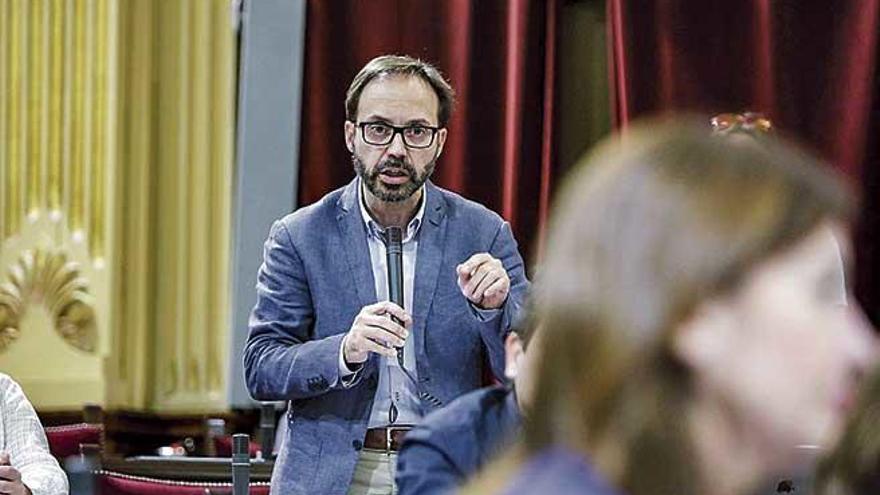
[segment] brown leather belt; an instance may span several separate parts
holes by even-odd
[[[388,452],[398,452],[406,433],[412,428],[409,426],[403,426],[401,427],[377,428],[368,429],[365,436],[364,443],[365,448],[380,450]]]

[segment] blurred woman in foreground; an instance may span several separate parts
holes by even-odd
[[[842,186],[810,156],[770,138],[763,146],[737,146],[708,134],[702,125],[668,124],[631,128],[624,137],[607,144],[578,167],[558,198],[535,291],[537,318],[546,330],[533,411],[527,421],[522,449],[501,460],[470,487],[471,493],[541,494],[747,494],[768,477],[794,468],[796,444],[826,445],[838,436],[841,420],[853,402],[855,377],[872,359],[871,335],[853,305],[842,309],[834,298],[834,272],[839,261],[825,230],[842,231],[851,208]]]

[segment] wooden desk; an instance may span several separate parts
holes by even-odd
[[[131,475],[184,481],[202,481],[231,482],[231,458],[138,456],[126,458],[102,458],[102,468],[106,470]],[[272,470],[275,463],[271,460],[251,460],[250,481],[270,481]]]

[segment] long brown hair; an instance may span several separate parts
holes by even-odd
[[[815,493],[821,495],[858,495],[870,493],[880,493],[880,368],[875,368],[863,383],[858,404],[848,421],[846,428],[836,447],[820,461],[816,474]]]
[[[849,214],[847,192],[815,158],[770,137],[761,147],[739,147],[711,135],[699,124],[655,123],[632,127],[625,136],[608,142],[579,164],[559,195],[547,239],[547,250],[534,289],[536,317],[545,331],[532,414],[526,420],[523,452],[526,456],[550,446],[564,446],[584,453],[611,482],[631,495],[691,494],[697,491],[699,476],[691,455],[686,410],[693,393],[690,372],[671,352],[671,336],[701,301],[736,287],[741,277],[761,261],[803,239],[824,220]]]

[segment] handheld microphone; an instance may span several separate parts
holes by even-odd
[[[404,309],[404,285],[403,272],[402,231],[400,227],[388,227],[386,230],[386,248],[387,276],[389,300]],[[397,350],[397,357],[400,367],[403,368],[404,358],[403,348],[402,347]],[[392,320],[402,326],[403,322],[392,316]]]
[[[386,257],[389,300],[404,309],[404,285],[402,259],[402,230],[398,227],[387,227],[386,232]],[[399,366],[406,377],[414,384],[419,398],[437,408],[442,407],[443,402],[425,390],[415,378],[404,366],[404,347],[397,348],[397,357]],[[403,322],[392,316],[393,320],[402,326]],[[392,401],[392,408],[395,407]]]

